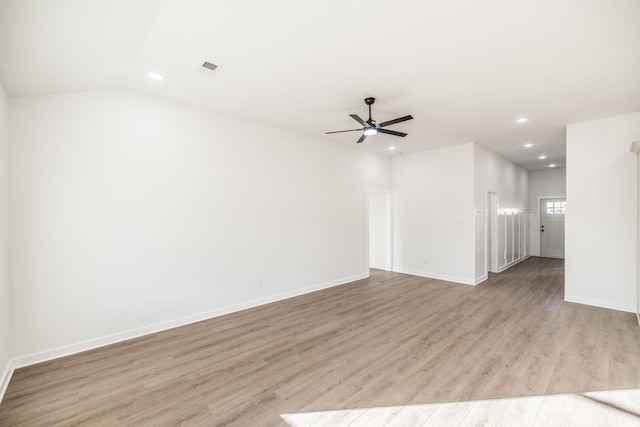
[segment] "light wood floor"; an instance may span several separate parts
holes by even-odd
[[[563,260],[531,258],[475,287],[374,270],[371,278],[68,357],[16,370],[0,408],[0,426],[103,425],[211,425],[272,426],[305,425],[305,414],[344,410],[342,414],[368,408],[421,407],[453,401],[459,406],[474,400],[640,388],[640,329],[633,314],[563,302]]]

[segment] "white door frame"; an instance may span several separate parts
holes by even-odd
[[[636,258],[638,262],[636,269],[636,314],[639,325],[640,325],[640,227],[638,227],[636,239]],[[640,140],[636,140],[631,143],[630,151],[637,156],[636,163],[637,179],[635,184],[636,186],[636,191],[637,193],[640,186]],[[640,196],[637,202],[638,211],[638,215],[640,215]]]
[[[532,233],[537,233],[538,238],[536,239],[537,243],[537,248],[530,247],[530,251],[533,255],[536,248],[535,256],[541,256],[540,243],[541,243],[540,234],[541,217],[542,213],[540,209],[541,200],[546,199],[566,199],[566,195],[553,195],[551,196],[537,196],[537,208],[536,206],[537,215],[532,216],[537,222],[537,224],[531,224],[531,229]],[[566,226],[566,215],[565,217],[565,228]],[[530,242],[534,239],[529,238]]]
[[[542,211],[540,207],[541,205],[541,201],[547,199],[562,199],[566,201],[566,195],[564,196],[537,196],[537,207],[538,211],[537,220],[538,220],[536,232],[538,233],[538,256],[542,257],[541,250],[541,238],[540,231],[542,219],[541,220],[542,215]],[[565,230],[566,228],[566,213],[565,215]]]

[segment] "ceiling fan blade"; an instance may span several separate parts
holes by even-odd
[[[359,128],[361,129],[357,129],[345,130],[337,131],[325,132],[325,134],[343,133],[344,132],[361,131],[365,129],[363,128]]]
[[[357,115],[355,114],[350,114],[350,118],[351,117],[355,120],[359,122],[362,126],[367,127],[369,127],[369,124]]]
[[[363,133],[359,139],[358,138],[357,143],[360,143],[363,142],[366,138],[368,136]]]
[[[406,116],[387,121],[379,124],[379,127],[383,127],[394,124],[413,119],[414,118],[410,115],[408,115]]]
[[[402,137],[404,137],[408,135],[407,133],[399,132],[391,130],[383,129],[377,129],[378,133],[380,133],[392,135]]]

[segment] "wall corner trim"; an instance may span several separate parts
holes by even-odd
[[[532,254],[525,254],[524,256],[511,262],[506,264],[498,269],[497,273],[500,273],[508,269],[525,260],[529,258]]]
[[[488,273],[486,273],[480,277],[476,278],[475,285],[477,285],[487,280],[488,280]]]
[[[5,393],[7,389],[15,369],[13,360],[10,360],[0,379],[0,404],[2,401]]]
[[[575,303],[603,308],[620,311],[632,313],[636,314],[636,308],[634,305],[626,304],[622,304],[615,302],[607,301],[598,299],[581,297],[576,295],[566,294],[564,300],[566,302]]]
[[[426,272],[402,268],[394,268],[393,271],[396,272],[415,276],[428,278],[440,280],[450,282],[457,284],[472,285],[477,285],[475,279],[471,279],[459,277]]]

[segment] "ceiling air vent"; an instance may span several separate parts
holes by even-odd
[[[212,71],[217,69],[218,67],[218,66],[214,64],[207,61],[204,61],[201,66],[203,68]]]

